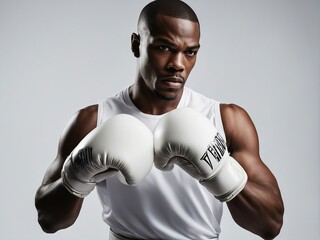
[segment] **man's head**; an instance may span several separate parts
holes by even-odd
[[[183,87],[196,61],[196,54],[199,48],[200,32],[200,28],[197,16],[191,8],[184,2],[177,0],[156,0],[145,6],[141,12],[138,23],[138,34],[132,34],[132,50],[134,54],[138,59],[139,65],[138,80],[140,84],[145,84],[146,89],[150,90],[162,99],[173,100],[181,96]]]
[[[140,14],[138,22],[138,33],[141,35],[148,31],[153,29],[153,27],[157,24],[156,21],[155,16],[160,15],[170,16],[170,17],[188,20],[197,23],[199,26],[199,22],[197,16],[190,6],[183,2],[179,0],[157,0],[150,3],[143,8]]]

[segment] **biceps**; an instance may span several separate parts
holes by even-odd
[[[246,172],[248,176],[248,181],[255,183],[259,185],[263,185],[268,187],[272,186],[277,187],[276,179],[272,173],[269,169],[264,163],[261,159],[258,153],[254,153],[247,151],[240,151],[232,153],[232,157],[236,159],[244,169]]]
[[[57,156],[57,158],[51,163],[46,172],[43,179],[42,185],[48,184],[53,182],[57,180],[61,177],[61,172],[63,165],[64,160],[59,156]]]

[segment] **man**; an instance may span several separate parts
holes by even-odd
[[[36,194],[36,204],[39,222],[44,231],[52,233],[72,225],[77,218],[85,197],[96,187],[103,206],[103,219],[110,227],[110,239],[218,239],[220,231],[220,222],[222,214],[222,202],[226,202],[235,221],[242,227],[266,239],[273,239],[281,229],[284,210],[280,192],[275,177],[260,159],[258,138],[254,125],[246,111],[234,104],[222,104],[199,94],[184,86],[186,81],[195,64],[198,51],[200,47],[200,26],[196,15],[190,7],[181,1],[165,0],[157,0],[149,4],[142,10],[138,22],[138,33],[131,36],[131,44],[133,55],[137,58],[138,68],[134,84],[127,89],[97,105],[86,107],[75,114],[66,127],[61,137],[56,158],[47,170],[42,183]]]

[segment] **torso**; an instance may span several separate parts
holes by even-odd
[[[134,187],[121,184],[117,178],[110,178],[98,184],[97,188],[103,207],[103,218],[113,231],[126,237],[150,239],[154,238],[171,239],[213,239],[217,238],[220,232],[220,222],[222,214],[222,204],[217,200],[196,180],[191,177],[178,167],[175,167],[172,171],[164,172],[153,167],[151,171],[143,182]],[[143,122],[153,131],[158,121],[163,115],[150,115],[140,112],[133,104],[129,96],[128,89],[111,98],[99,104],[98,111],[97,124],[100,124],[112,116],[121,113],[126,113],[135,116]],[[224,132],[220,114],[219,103],[203,96],[191,90],[186,88],[178,107],[188,107],[193,108],[202,113],[212,121],[223,137]]]

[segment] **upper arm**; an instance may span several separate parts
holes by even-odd
[[[259,150],[259,141],[257,132],[255,127],[250,117],[245,110],[238,106],[233,104],[221,104],[221,112],[222,120],[225,132],[229,151],[232,157],[237,160],[247,173],[249,181],[268,187],[273,186],[275,191],[280,194],[278,190],[276,179],[268,168],[263,162],[260,157]]]
[[[62,169],[64,162],[67,157],[83,138],[92,130],[96,127],[97,119],[98,105],[93,105],[80,110],[74,114],[74,116],[70,119],[62,133],[59,142],[58,148],[57,155],[55,159],[48,168],[46,172],[43,180],[42,185],[48,184],[53,182],[60,178]]]

